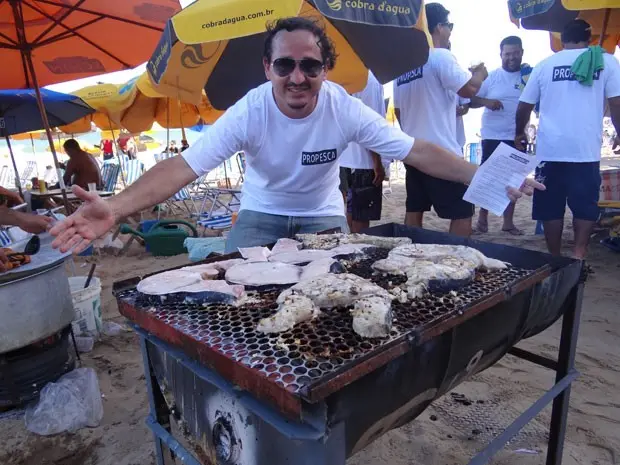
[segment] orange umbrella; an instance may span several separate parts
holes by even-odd
[[[39,88],[48,85],[134,67],[146,61],[160,37],[168,18],[181,9],[178,0],[124,0],[120,1],[100,0],[2,0],[0,4],[0,63],[5,64],[0,77],[0,88],[34,88],[57,170],[59,165]],[[68,205],[62,183],[65,205]]]

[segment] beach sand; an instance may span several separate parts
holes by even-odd
[[[349,465],[441,465],[464,464],[498,431],[552,385],[553,377],[549,371],[508,355],[494,365],[453,390],[473,402],[465,406],[448,395],[439,400],[408,425],[389,432],[348,460]],[[83,356],[83,364],[97,370],[105,411],[102,424],[97,428],[47,438],[30,434],[25,430],[23,417],[0,419],[0,465],[154,465],[152,436],[144,423],[147,412],[147,401],[141,354],[136,335],[128,331],[118,336],[102,337],[92,352]],[[590,262],[595,272],[586,285],[576,366],[581,374],[572,391],[564,457],[564,465],[617,465],[620,460],[620,314],[617,285],[620,280],[620,256],[594,243],[591,250]],[[113,282],[187,263],[187,257],[156,258],[148,255],[135,242],[126,257],[105,256],[76,259],[77,274],[87,274],[89,261],[98,261],[97,273],[103,284],[103,318],[123,324],[110,290]],[[545,463],[546,431],[550,416],[549,407],[489,463],[507,465],[541,465]],[[545,251],[544,237],[533,235],[535,224],[530,218],[531,199],[518,202],[515,223],[527,233],[523,236],[512,236],[500,231],[501,219],[490,217],[490,232],[478,239]],[[560,324],[556,323],[546,331],[519,344],[522,348],[553,357],[559,344]],[[405,189],[401,179],[392,182],[392,192],[384,202],[382,222],[402,222],[404,217]],[[446,231],[447,222],[428,213],[424,227]],[[565,235],[568,253],[571,233]]]

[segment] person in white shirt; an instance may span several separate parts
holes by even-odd
[[[484,107],[481,130],[482,162],[483,164],[502,142],[514,148],[515,124],[515,118],[520,96],[524,86],[522,84],[523,77],[522,70],[523,49],[521,38],[514,36],[508,36],[500,42],[500,55],[502,62],[502,67],[490,72],[477,95],[472,98],[471,107],[476,108]],[[502,231],[515,235],[523,235],[522,231],[515,226],[513,221],[515,204],[511,202],[504,212]],[[480,233],[488,233],[488,210],[480,209],[476,229]],[[524,69],[531,71],[529,65],[524,65]]]
[[[353,141],[343,152],[339,160],[340,164],[340,188],[346,200],[347,221],[351,232],[358,233],[369,227],[370,221],[380,220],[382,205],[382,184],[385,177],[385,169],[380,156],[376,153],[368,150]],[[361,92],[352,95],[359,99],[367,106],[385,118],[385,103],[383,97],[383,87],[371,72],[369,72],[366,88]]]
[[[561,254],[561,243],[566,203],[572,211],[575,247],[574,256],[580,259],[585,259],[590,235],[599,215],[598,200],[601,180],[600,165],[602,138],[602,126],[606,100],[609,104],[612,120],[616,130],[620,129],[620,65],[614,56],[603,53],[604,68],[593,72],[590,86],[578,81],[571,69],[578,57],[584,53],[593,53],[587,48],[591,38],[591,29],[588,23],[582,20],[574,20],[566,26],[562,34],[563,50],[544,60],[535,67],[521,96],[516,115],[516,134],[515,143],[518,149],[524,150],[527,142],[525,131],[531,113],[536,103],[540,101],[540,120],[537,134],[536,157],[540,163],[536,170],[536,178],[545,184],[547,190],[534,196],[532,218],[542,222],[549,253],[557,256]]]
[[[470,72],[461,68],[450,50],[450,38],[453,24],[448,21],[449,11],[438,3],[430,3],[425,6],[428,27],[433,39],[434,49],[430,51],[429,58],[425,65],[404,74],[394,81],[394,102],[395,114],[404,132],[413,137],[428,140],[444,148],[460,159],[463,159],[462,149],[457,140],[455,111],[459,97],[471,98],[478,92],[487,74],[486,68],[481,64]],[[465,184],[442,179],[419,170],[415,167],[407,167],[406,179],[407,195],[405,224],[412,226],[422,227],[423,223],[423,213],[433,207],[440,218],[450,219],[450,233],[468,237],[471,233],[471,221],[474,211],[473,205],[463,200],[463,196],[467,188]]]
[[[246,173],[239,215],[227,238],[226,251],[233,252],[239,247],[270,244],[280,238],[338,227],[347,230],[343,200],[339,187],[339,156],[351,141],[387,159],[398,159],[433,176],[445,178],[458,183],[470,183],[477,168],[435,144],[416,139],[391,126],[387,120],[350,95],[341,87],[326,80],[328,71],[333,69],[336,57],[333,45],[320,24],[305,17],[280,18],[267,28],[263,57],[263,63],[268,82],[250,91],[226,112],[186,151],[157,164],[121,193],[104,202],[97,194],[75,187],[73,193],[84,202],[80,209],[51,229],[50,233],[55,236],[54,247],[79,253],[93,240],[109,231],[118,220],[163,201],[200,176],[217,167],[236,152],[244,151],[246,159]],[[528,193],[534,188],[545,188],[531,180],[522,189]],[[519,191],[507,188],[509,198],[521,195]]]

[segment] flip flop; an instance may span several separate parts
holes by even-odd
[[[517,228],[518,227],[512,227],[514,228],[506,229],[502,229],[503,232],[506,232],[512,235],[516,236],[520,236],[524,235],[523,231]]]

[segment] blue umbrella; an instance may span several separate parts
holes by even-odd
[[[45,125],[39,109],[35,90],[31,89],[0,90],[0,136],[4,137],[7,143],[12,160],[15,173],[16,184],[21,195],[22,191],[9,137],[11,135],[38,130],[45,129]],[[60,93],[45,89],[41,89],[41,95],[50,127],[66,125],[96,111],[78,97],[72,95]]]
[[[38,107],[35,91],[30,89],[18,90],[0,90],[0,136],[4,137],[15,134],[46,129]],[[83,117],[96,111],[78,97],[72,95],[60,93],[45,89],[40,89],[50,127],[62,126],[73,122]]]

